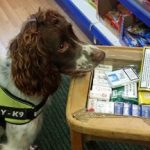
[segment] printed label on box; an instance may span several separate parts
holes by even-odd
[[[141,78],[139,84],[139,86],[141,89],[150,90],[150,74],[149,76],[150,68],[150,48],[146,48],[145,47],[144,52],[143,56],[144,54],[141,67]]]
[[[120,87],[128,84],[134,82],[132,81],[137,82],[139,78],[138,77],[138,76],[132,68],[125,68],[123,69],[122,69],[114,71],[107,73],[106,72],[106,76],[108,80],[111,85],[112,88]]]

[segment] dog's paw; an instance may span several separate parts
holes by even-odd
[[[31,145],[29,149],[30,150],[40,150],[39,146],[35,145]]]

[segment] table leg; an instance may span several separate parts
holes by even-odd
[[[149,144],[146,148],[146,150],[150,150],[150,146]]]
[[[82,134],[72,130],[70,130],[71,138],[71,150],[83,150],[83,138]]]

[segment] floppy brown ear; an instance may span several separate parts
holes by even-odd
[[[41,40],[38,40],[38,35],[33,33],[29,28],[24,32],[19,34],[11,43],[9,48],[10,50],[10,56],[12,60],[12,67],[11,65],[12,77],[14,82],[18,89],[22,91],[25,94],[29,96],[46,96],[53,93],[57,88],[60,82],[61,77],[59,72],[56,67],[52,64],[51,59],[51,54],[45,49],[43,44],[42,46],[42,42],[38,43]]]

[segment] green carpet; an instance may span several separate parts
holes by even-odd
[[[53,95],[51,104],[47,109],[44,114],[44,121],[42,129],[36,141],[34,142],[37,144],[41,147],[41,150],[71,150],[70,145],[70,140],[69,129],[67,124],[65,115],[66,107],[67,96],[70,82],[70,78],[65,76],[63,79],[62,83],[60,87],[54,95]],[[98,141],[89,141],[91,142],[86,142],[84,145],[84,149],[87,150],[145,150],[145,148],[140,145],[126,144],[118,143],[118,142]]]

